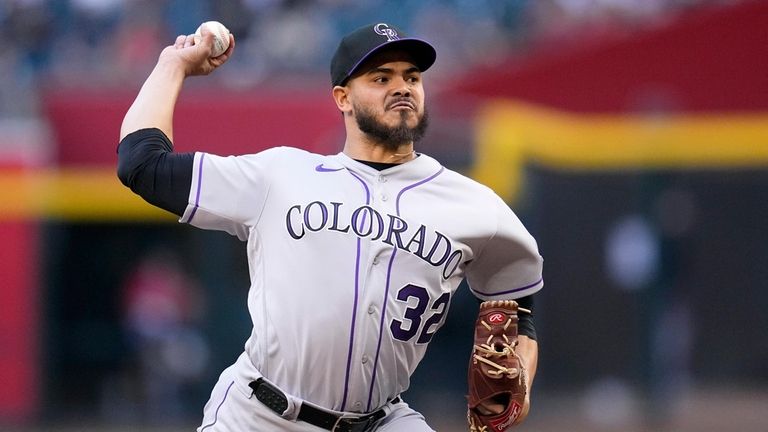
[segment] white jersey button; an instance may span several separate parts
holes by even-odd
[[[367,363],[369,359],[367,355],[363,355],[361,360],[363,364],[366,364]]]
[[[386,201],[388,200],[388,196],[386,194],[382,194],[380,198],[381,198],[382,201]]]
[[[387,177],[382,175],[378,177],[378,181],[382,183],[386,183],[387,181]]]
[[[367,310],[368,314],[373,314],[375,311],[375,309],[373,305],[370,305]]]
[[[377,265],[379,262],[379,257],[377,256],[373,258],[372,263],[373,265]]]

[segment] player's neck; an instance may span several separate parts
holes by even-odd
[[[392,149],[378,143],[364,139],[353,140],[347,139],[343,152],[352,159],[383,163],[402,163],[407,162],[415,158],[415,153],[413,143],[402,144],[396,149]]]

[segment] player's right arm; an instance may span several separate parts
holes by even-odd
[[[174,44],[165,48],[161,53],[155,67],[145,82],[125,116],[121,127],[118,151],[118,176],[123,184],[152,204],[181,216],[186,208],[192,175],[193,153],[173,153],[172,132],[173,111],[184,80],[187,76],[208,74],[228,60],[234,47],[234,38],[230,35],[230,48],[218,58],[209,58],[213,43],[213,35],[205,28],[202,41],[195,46],[193,36],[178,36]]]

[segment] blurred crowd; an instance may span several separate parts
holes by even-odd
[[[176,35],[192,33],[202,21],[214,19],[225,23],[236,36],[238,53],[227,69],[205,83],[225,83],[230,86],[243,87],[257,85],[275,77],[324,76],[329,58],[340,36],[366,22],[391,21],[409,32],[433,41],[441,54],[441,69],[493,60],[503,54],[523,50],[534,40],[566,41],[592,33],[629,31],[674,15],[678,12],[705,3],[723,3],[727,0],[140,0],[0,0],[0,30],[3,42],[0,46],[0,72],[4,78],[0,83],[0,120],[35,115],[37,91],[41,85],[55,86],[78,85],[137,85],[148,73],[162,48],[171,43]],[[301,80],[292,80],[292,85],[300,85]]]

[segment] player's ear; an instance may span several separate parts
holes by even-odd
[[[349,96],[349,88],[345,86],[334,86],[332,91],[332,95],[336,104],[338,109],[343,113],[350,112],[352,108],[351,103]]]

